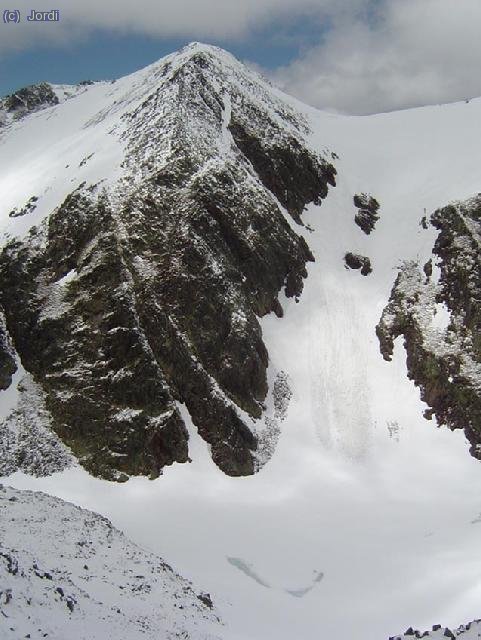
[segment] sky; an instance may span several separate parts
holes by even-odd
[[[103,0],[52,0],[56,6],[44,5],[42,0],[0,0],[0,94],[4,95],[26,85],[41,81],[73,83],[86,79],[116,78],[136,70],[192,41],[202,41],[223,47],[244,61],[260,69],[287,92],[318,108],[345,113],[366,114],[462,100],[481,95],[481,76],[479,72],[481,0],[174,0]],[[60,11],[59,23],[26,23],[31,10],[49,10],[54,8]],[[5,9],[19,10],[22,20],[18,24],[3,22]]]

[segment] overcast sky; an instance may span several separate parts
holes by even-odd
[[[61,17],[60,24],[26,24],[25,17],[33,9],[51,9],[38,0],[3,0],[0,9],[19,9],[25,18],[21,24],[0,24],[0,92],[5,93],[25,83],[43,80],[74,82],[82,78],[117,77],[141,67],[192,40],[214,43],[261,67],[286,91],[319,108],[361,114],[464,99],[481,95],[481,75],[478,70],[481,57],[481,0],[174,0],[114,0],[56,0]]]

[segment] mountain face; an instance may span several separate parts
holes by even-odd
[[[22,365],[42,390],[52,429],[91,473],[121,481],[131,474],[157,475],[165,465],[189,460],[188,434],[176,404],[185,404],[202,437],[209,443],[215,463],[228,475],[251,475],[260,465],[256,458],[257,436],[251,419],[260,419],[267,391],[266,372],[268,357],[257,318],[271,312],[282,315],[278,294],[282,289],[289,298],[301,296],[306,262],[314,259],[304,239],[296,233],[304,209],[309,202],[320,203],[336,178],[329,156],[313,152],[306,140],[310,130],[304,118],[272,95],[265,83],[224,53],[193,45],[178,56],[152,67],[149,83],[140,87],[135,100],[128,100],[137,80],[135,74],[122,90],[123,108],[114,116],[119,100],[108,99],[106,106],[83,125],[97,146],[96,126],[109,120],[110,134],[122,148],[122,175],[113,185],[84,181],[23,238],[8,241],[0,257],[0,294],[7,325],[2,334],[2,382],[5,387],[14,368],[9,341],[13,343]],[[24,104],[46,107],[56,101],[42,84]]]

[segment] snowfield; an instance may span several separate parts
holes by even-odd
[[[17,471],[4,481],[18,489],[39,490],[106,516],[135,543],[164,558],[176,571],[210,593],[225,627],[205,632],[213,614],[185,619],[172,607],[179,578],[170,577],[169,589],[157,575],[155,590],[131,599],[118,592],[117,559],[128,549],[139,557],[143,576],[151,573],[153,562],[115,532],[113,548],[98,553],[92,574],[100,591],[88,602],[71,569],[81,576],[73,534],[81,524],[84,540],[104,546],[105,522],[46,496],[21,493],[0,518],[0,546],[19,548],[19,563],[26,571],[37,552],[68,578],[64,590],[82,604],[71,615],[64,599],[49,589],[36,592],[49,606],[36,609],[40,625],[51,625],[51,638],[176,637],[172,630],[183,624],[193,638],[219,637],[225,640],[307,640],[319,638],[338,640],[386,640],[410,626],[422,630],[443,625],[431,638],[481,615],[481,463],[469,456],[465,436],[425,421],[418,389],[407,379],[404,348],[398,340],[392,363],[383,361],[375,330],[400,265],[406,260],[427,261],[437,232],[421,227],[421,218],[440,206],[481,191],[481,100],[364,117],[347,117],[318,112],[266,85],[271,92],[304,114],[312,130],[310,142],[319,151],[327,147],[336,153],[337,184],[322,205],[309,207],[296,231],[304,236],[314,255],[300,300],[282,299],[284,318],[268,315],[261,322],[270,359],[269,384],[271,391],[280,373],[293,395],[279,414],[271,393],[259,430],[270,428],[266,416],[274,419],[275,454],[256,476],[239,478],[226,477],[213,463],[206,443],[199,437],[184,407],[179,407],[189,427],[191,464],[169,466],[156,481],[136,477],[122,485],[93,478],[77,465],[41,479]],[[78,183],[103,180],[112,191],[123,177],[119,113],[135,100],[141,101],[145,84],[156,78],[157,65],[111,84],[97,83],[59,105],[34,114],[0,132],[1,229],[8,236],[21,234],[51,211]],[[354,193],[370,192],[380,202],[379,220],[369,237],[355,224]],[[28,569],[27,578],[9,577],[12,590],[20,589],[14,624],[27,625],[24,595],[36,579]],[[349,251],[370,257],[374,272],[366,278],[345,268],[343,257]],[[23,206],[33,194],[40,198],[34,213],[11,219],[7,212]],[[93,615],[106,615],[107,635],[86,626]],[[34,511],[49,509],[58,520],[35,521]],[[165,617],[150,618],[146,610],[161,601]],[[146,636],[135,635],[140,615],[151,625]],[[460,637],[469,640],[480,635],[475,624]],[[234,64],[227,54],[214,50],[226,66]],[[229,118],[229,98],[224,97],[224,119]],[[226,144],[224,127],[218,155]],[[89,517],[96,526],[84,528]],[[447,322],[439,309],[441,327]],[[118,604],[123,614],[111,611]],[[11,403],[11,389],[4,396]]]

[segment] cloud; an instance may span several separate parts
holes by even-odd
[[[19,50],[34,49],[39,46],[72,46],[93,34],[100,38],[103,32],[213,41],[227,48],[243,43],[244,49],[259,39],[275,42],[276,37],[294,41],[302,53],[296,60],[270,74],[274,81],[290,93],[319,108],[350,113],[363,114],[456,100],[481,95],[481,76],[478,62],[481,58],[481,39],[478,34],[481,21],[481,0],[172,0],[84,0],[80,2],[56,0],[62,16],[59,24],[40,24],[0,25],[0,56]],[[43,0],[10,0],[25,16],[31,8],[44,9]],[[315,25],[304,42],[301,24]],[[317,28],[319,32],[318,45],[311,46]]]
[[[370,8],[372,13],[363,13],[354,18],[345,15],[335,23],[319,45],[310,49],[301,58],[274,73],[274,80],[290,93],[319,108],[357,114],[363,114],[452,101],[481,95],[481,75],[479,71],[481,56],[481,39],[478,31],[481,20],[481,2],[477,0],[382,0]]]
[[[20,25],[0,25],[0,51],[6,52],[34,47],[40,44],[56,45],[74,42],[94,31],[104,30],[121,33],[138,33],[152,36],[175,37],[185,37],[195,39],[213,39],[226,41],[246,38],[259,30],[279,21],[289,21],[299,17],[312,16],[316,19],[323,19],[367,0],[266,0],[135,0],[84,0],[77,2],[57,0],[56,8],[60,8],[61,20],[59,24],[27,24],[24,19]],[[32,8],[40,10],[45,9],[45,3],[39,0],[10,0],[11,8],[18,8],[25,17]]]

